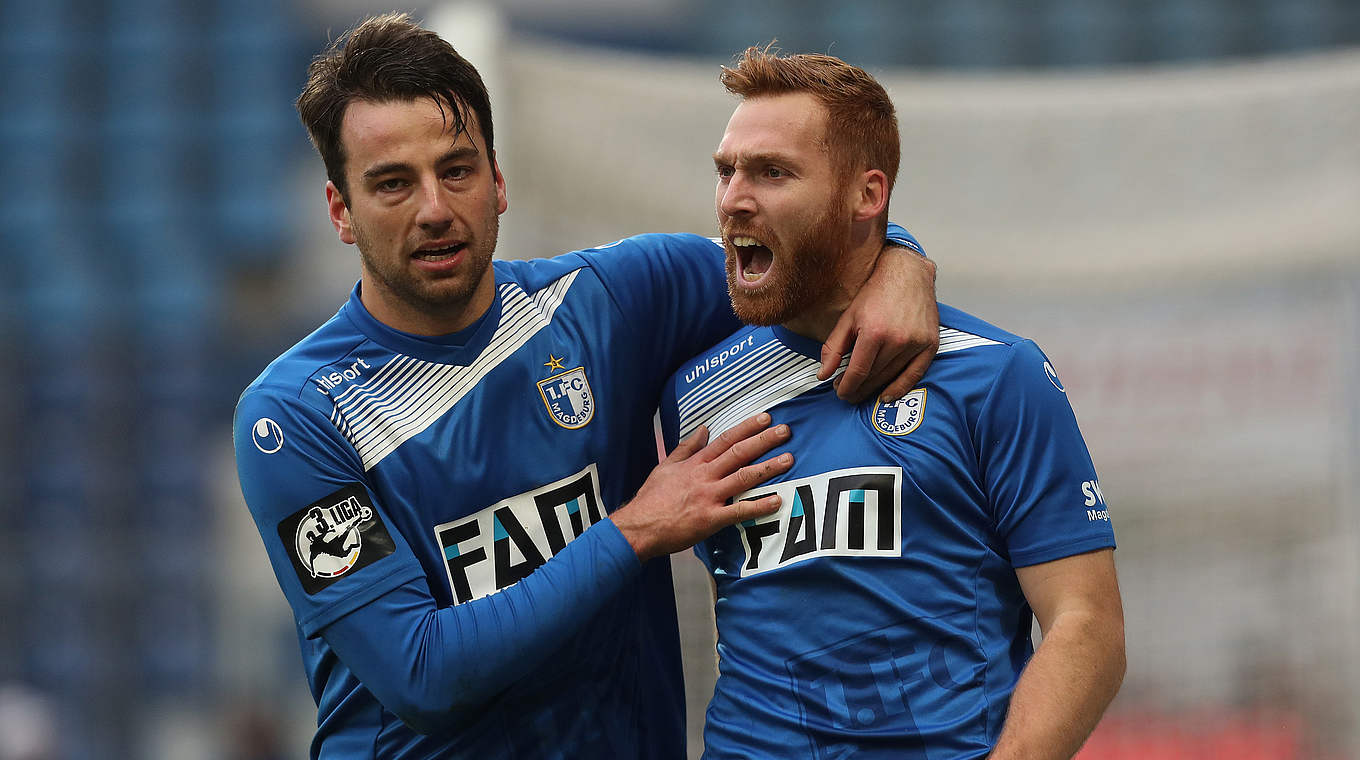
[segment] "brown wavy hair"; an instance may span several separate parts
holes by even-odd
[[[467,133],[470,114],[476,118],[489,155],[494,149],[492,117],[489,96],[478,71],[447,42],[434,33],[419,26],[405,13],[391,13],[366,18],[334,41],[309,64],[307,81],[296,103],[298,113],[324,163],[329,178],[347,199],[344,147],[339,134],[347,106],[356,100],[379,103],[429,98],[439,105],[454,135]]]

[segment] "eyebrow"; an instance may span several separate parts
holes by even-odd
[[[789,166],[795,166],[799,163],[793,156],[774,152],[762,152],[739,154],[733,158],[721,152],[714,152],[713,157],[715,164],[735,164],[756,165],[777,164]]]
[[[411,171],[413,167],[409,164],[404,162],[388,162],[372,166],[363,172],[363,178],[370,179],[392,173]],[[464,160],[481,154],[476,148],[467,146],[460,146],[451,149],[439,157],[435,163],[441,164],[459,160]]]

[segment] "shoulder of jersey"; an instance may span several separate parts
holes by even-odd
[[[305,393],[314,386],[310,379],[325,368],[344,361],[367,337],[352,327],[341,311],[273,360],[247,387],[241,395],[263,392],[284,397],[301,398],[316,407],[323,400],[329,407],[329,399],[317,393]]]
[[[499,275],[498,282],[504,279],[516,282],[527,292],[534,293],[550,285],[571,272],[591,265],[593,260],[600,256],[606,256],[621,249],[648,251],[672,250],[695,247],[714,248],[719,252],[723,249],[720,239],[705,237],[690,233],[646,233],[583,249],[555,255],[549,258],[517,259],[513,260],[497,259],[492,263]]]
[[[958,380],[968,376],[979,382],[989,382],[1017,359],[1017,354],[1026,355],[1032,352],[1039,356],[1038,347],[1025,338],[1002,329],[968,313],[940,304],[940,347],[931,369],[948,372]]]
[[[751,356],[757,348],[774,341],[773,334],[767,329],[756,326],[747,325],[703,352],[683,363],[672,377],[677,397],[721,374],[721,370],[727,369]]]
[[[721,249],[722,243],[720,238],[712,238],[690,233],[644,233],[578,251],[573,253],[587,256],[612,249],[627,247],[636,249],[649,250],[673,249],[696,246]]]
[[[955,354],[975,356],[978,353],[969,349],[987,347],[1013,346],[1026,342],[1025,338],[1006,331],[970,314],[944,304],[939,304],[940,326],[940,356]]]
[[[581,256],[581,252],[571,252],[547,258],[516,260],[493,260],[493,266],[497,274],[497,286],[500,287],[507,281],[515,283],[527,293],[534,293],[552,284],[573,271],[587,267],[587,261]]]

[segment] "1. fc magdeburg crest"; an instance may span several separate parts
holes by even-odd
[[[904,436],[915,430],[922,421],[927,392],[924,387],[912,391],[891,404],[876,402],[872,415],[873,423],[876,429],[889,436]]]
[[[541,397],[549,413],[555,422],[561,426],[570,429],[580,428],[591,422],[595,409],[595,402],[583,367],[579,367],[538,382]]]

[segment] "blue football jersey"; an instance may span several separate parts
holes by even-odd
[[[871,400],[854,407],[837,399],[829,381],[818,383],[819,345],[780,327],[746,327],[683,365],[668,382],[659,414],[667,447],[705,423],[713,436],[760,409],[793,429],[787,449],[797,458],[792,470],[738,498],[780,493],[780,512],[720,531],[695,548],[716,581],[719,675],[705,723],[705,758],[981,758],[997,741],[1015,683],[1032,652],[1031,615],[1014,569],[1115,545],[1109,513],[1064,388],[1038,346],[948,306],[941,306],[941,349],[919,386],[892,405]]]
[[[496,300],[484,318],[458,334],[429,339],[384,327],[365,310],[356,291],[334,317],[271,364],[244,392],[237,407],[234,437],[241,485],[279,582],[296,617],[305,667],[318,709],[318,728],[310,756],[326,758],[683,758],[684,704],[671,576],[666,558],[642,565],[606,516],[632,496],[657,461],[650,420],[663,382],[681,361],[739,326],[726,299],[722,249],[709,239],[691,235],[647,235],[542,261],[494,261]],[[355,673],[365,664],[341,662],[326,639],[327,626],[412,582],[425,585],[439,608],[467,605],[466,636],[486,638],[496,625],[549,643],[544,651],[518,651],[511,640],[484,649],[524,672],[507,687],[474,696],[429,733],[416,733],[381,704]],[[575,569],[536,587],[520,582],[557,555],[574,552]],[[542,613],[549,601],[576,600],[590,614]]]

